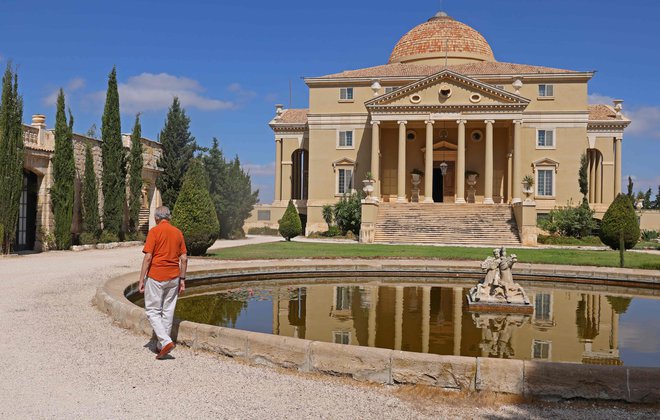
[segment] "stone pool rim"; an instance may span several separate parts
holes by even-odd
[[[377,348],[336,344],[248,331],[184,321],[176,321],[173,334],[178,342],[191,347],[245,360],[256,364],[294,369],[303,372],[313,372],[387,384],[425,384],[448,390],[497,392],[541,398],[578,398],[650,403],[660,403],[660,368],[592,365],[558,362],[550,362],[429,354]],[[269,274],[318,274],[342,271],[359,276],[360,272],[372,272],[440,275],[480,273],[479,263],[474,261],[366,260],[352,259],[320,260],[298,260],[220,261],[212,265],[189,270],[188,281],[190,285],[215,276],[242,281],[250,277],[261,284]],[[629,288],[631,293],[644,288],[649,297],[660,296],[660,271],[533,264],[517,264],[513,275],[535,275],[572,284],[612,285]],[[135,290],[138,273],[134,272],[110,279],[99,287],[93,300],[98,309],[108,314],[122,327],[150,336],[152,331],[143,309],[132,303],[126,296]]]

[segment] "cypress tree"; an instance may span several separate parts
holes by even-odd
[[[91,147],[87,144],[85,154],[85,166],[83,190],[83,230],[92,235],[96,240],[100,235],[100,220],[99,209],[98,192],[96,175],[94,167],[94,162]]]
[[[69,110],[70,121],[68,125],[66,117],[64,91],[60,89],[57,100],[57,105],[55,131],[55,149],[53,157],[53,184],[51,188],[51,197],[55,226],[55,241],[57,249],[68,249],[72,243],[72,234],[71,230],[73,217],[75,166],[72,138],[73,118]]]
[[[2,81],[2,91],[0,103],[0,181],[0,232],[0,249],[2,253],[9,253],[15,237],[19,211],[19,205],[23,179],[23,164],[24,152],[22,123],[23,103],[22,98],[18,93],[18,76],[11,70],[11,64],[8,63]]]
[[[287,208],[282,218],[279,222],[279,226],[278,230],[281,236],[287,241],[289,241],[293,238],[300,235],[302,232],[302,225],[300,217],[297,210],[293,203],[290,199]]]
[[[126,160],[122,142],[119,103],[116,74],[114,66],[109,76],[104,112],[102,118],[101,134],[102,138],[102,165],[103,169],[102,180],[102,188],[104,201],[103,210],[103,229],[117,236],[121,235],[125,201]]]
[[[201,163],[197,160],[192,160],[185,175],[183,184],[172,214],[172,224],[180,229],[184,236],[187,249],[189,255],[203,255],[218,237],[219,225],[214,206],[208,191],[208,180],[207,175]]]
[[[196,147],[195,139],[191,134],[189,130],[190,119],[180,104],[179,99],[175,97],[169,109],[164,128],[158,136],[162,146],[162,154],[157,165],[164,170],[155,182],[161,193],[163,204],[171,208],[176,203],[178,195],[183,183],[183,179]]]
[[[660,184],[658,187],[658,191],[655,198],[654,205],[654,209],[660,209]]]
[[[651,199],[652,190],[653,189],[649,188],[648,189],[644,195],[643,198],[643,206],[645,209],[649,209],[653,208],[653,203]]]
[[[634,198],[633,187],[634,185],[631,176],[628,176],[627,191],[627,195],[631,201],[632,202]]]
[[[129,160],[129,232],[134,233],[138,232],[139,214],[141,207],[142,185],[143,153],[141,141],[141,133],[140,114],[137,114],[131,137],[131,146]]]
[[[588,173],[588,159],[586,153],[582,153],[580,161],[580,166],[578,175],[579,175],[578,179],[580,191],[583,195],[583,203],[588,201],[587,197],[589,192]]]
[[[615,250],[620,248],[627,249],[631,249],[638,242],[640,235],[640,230],[635,211],[633,207],[632,201],[626,194],[619,194],[610,205],[603,217],[599,237],[604,244]],[[623,247],[620,246],[623,241]]]

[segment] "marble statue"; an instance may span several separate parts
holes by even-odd
[[[527,295],[522,287],[518,284],[514,282],[511,269],[517,261],[517,257],[514,253],[508,256],[504,247],[493,249],[493,255],[485,259],[481,264],[482,270],[486,273],[483,279],[474,287],[470,291],[468,295],[468,301],[470,304],[479,303],[487,303],[517,305],[529,305],[530,303]]]

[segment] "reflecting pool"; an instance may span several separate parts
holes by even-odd
[[[436,281],[413,284],[399,281],[400,286],[370,278],[342,283],[336,279],[320,284],[299,279],[288,284],[229,285],[222,289],[201,290],[180,298],[176,314],[178,318],[201,323],[312,340],[436,354],[541,360],[595,364],[638,366],[660,366],[660,300],[646,297],[630,297],[610,292],[582,291],[571,288],[547,287],[539,283],[527,282],[523,283],[534,308],[532,315],[470,312],[464,303],[466,294],[473,281],[448,284]]]

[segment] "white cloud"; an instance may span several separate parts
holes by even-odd
[[[70,80],[63,89],[66,96],[67,95],[84,88],[86,83],[84,79],[79,77]],[[57,98],[59,92],[59,88],[58,88],[42,99],[42,103],[47,106],[53,106],[56,104]]]
[[[234,102],[210,98],[203,96],[205,90],[198,81],[184,77],[179,77],[164,73],[157,74],[149,73],[142,74],[128,78],[127,82],[118,84],[120,100],[122,111],[134,112],[167,109],[171,104],[174,96],[178,97],[183,107],[194,108],[206,111],[211,110],[223,110],[232,109],[236,106]],[[105,92],[98,92],[92,95],[99,99],[105,99]]]
[[[633,108],[627,111],[624,108],[623,113],[627,118],[632,119],[632,122],[626,130],[626,134],[635,134],[651,138],[660,139],[660,106],[649,106],[645,107]]]
[[[603,104],[612,105],[614,98],[596,93],[593,93],[588,95],[588,100],[589,104]]]
[[[255,164],[247,163],[242,165],[243,169],[247,172],[252,176],[273,176],[275,173],[275,161],[267,164]]]
[[[248,89],[246,89],[238,83],[231,83],[227,88],[228,91],[235,95],[237,105],[240,106],[244,105],[250,101],[257,96],[257,93]]]

